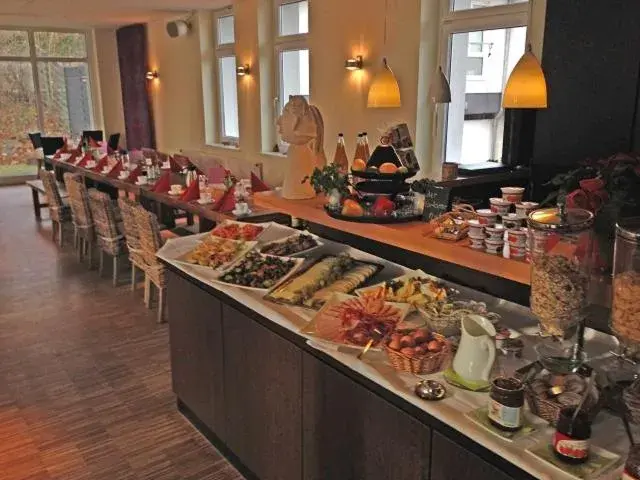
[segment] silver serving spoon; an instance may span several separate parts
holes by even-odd
[[[416,384],[415,389],[415,394],[419,397],[425,400],[431,401],[435,401],[440,400],[444,398],[446,394],[446,389],[444,385],[440,382],[433,380],[422,380]]]

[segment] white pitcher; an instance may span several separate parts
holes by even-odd
[[[488,381],[495,358],[496,351],[494,338],[496,334],[495,328],[487,318],[474,314],[470,314],[461,320],[461,338],[458,350],[453,361],[453,368],[455,372],[465,380],[477,382]]]

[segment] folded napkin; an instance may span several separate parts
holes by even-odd
[[[251,188],[253,193],[260,192],[269,191],[272,189],[266,185],[263,181],[252,172],[251,175]]]
[[[56,160],[61,158],[62,150],[62,148],[61,148],[57,150],[53,156],[53,159],[57,159]]]
[[[188,188],[186,189],[185,193],[182,194],[181,199],[183,201],[189,202],[200,198],[199,182],[197,181],[192,181]]]
[[[98,173],[102,173],[102,171],[108,164],[108,156],[106,155],[99,160],[97,164],[93,169],[93,171]]]
[[[76,166],[84,168],[89,161],[93,160],[93,157],[91,153],[86,153],[80,160],[76,165]]]
[[[182,171],[183,169],[188,167],[191,163],[188,157],[179,154],[175,154],[169,159],[173,161],[173,163],[171,163],[173,170],[173,164],[177,164],[178,171]]]
[[[212,167],[208,169],[208,177],[209,183],[214,184],[219,184],[224,182],[224,180],[228,173],[228,170],[223,167]]]
[[[219,200],[213,205],[212,210],[218,211],[222,213],[229,212],[234,210],[236,205],[235,198],[235,187],[231,187],[231,188],[227,190]]]
[[[113,178],[117,178],[120,174],[123,168],[122,162],[118,161],[112,168],[108,174],[107,175],[108,177]]]
[[[152,190],[157,193],[168,193],[170,189],[171,179],[171,171],[165,171],[157,181],[154,186]]]
[[[101,145],[92,138],[93,137],[89,137],[88,139],[88,143],[90,148],[99,148],[100,146]]]
[[[69,163],[75,164],[76,161],[79,154],[74,150],[70,152],[70,157],[66,159],[66,162]]]
[[[135,183],[136,181],[137,183],[138,176],[142,174],[142,169],[140,166],[136,166],[134,170],[132,170],[127,178],[127,181]]]
[[[172,172],[176,173],[180,173],[182,170],[182,168],[179,163],[175,160],[173,156],[169,156],[169,161],[170,167]]]

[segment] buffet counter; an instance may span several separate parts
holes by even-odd
[[[439,269],[437,263],[446,264],[446,271],[463,270],[467,271],[453,276],[452,280],[522,304],[527,304],[530,281],[530,267],[528,263],[504,258],[471,249],[467,239],[456,242],[441,240],[433,237],[426,223],[416,222],[401,224],[377,224],[350,222],[332,218],[325,212],[323,198],[295,201],[283,199],[277,191],[254,193],[254,203],[261,208],[278,212],[302,219],[338,232],[342,232],[346,235],[376,242],[380,244],[378,249],[368,251],[389,258],[386,247],[395,247],[400,250],[394,261],[407,265],[407,253],[432,259],[435,263],[431,266],[414,265],[440,276],[444,269]],[[342,242],[352,244],[357,243],[341,237],[333,238]],[[500,286],[493,288],[496,283],[507,283],[506,287]]]
[[[443,480],[467,478],[499,480],[540,478],[558,480],[574,478],[529,453],[526,449],[549,440],[553,429],[540,419],[532,418],[536,431],[512,442],[499,438],[464,415],[487,403],[487,393],[474,393],[447,385],[448,397],[436,403],[419,399],[412,390],[421,377],[444,381],[441,373],[419,377],[393,369],[382,351],[371,351],[359,361],[353,348],[338,347],[301,332],[316,312],[312,310],[275,304],[263,299],[264,293],[220,283],[212,271],[178,260],[201,240],[198,236],[170,240],[157,255],[168,267],[167,299],[173,385],[181,411],[249,478],[284,480],[294,479]],[[456,285],[462,298],[485,302],[489,310],[502,316],[502,323],[524,335],[525,357],[533,358],[534,333],[537,327],[527,308]],[[620,455],[619,468],[629,446],[620,420],[602,412],[594,425],[593,444]],[[344,252],[355,258],[385,265],[374,281],[388,280],[408,272],[404,267],[338,243],[323,239],[324,244],[314,256]],[[612,337],[587,329],[586,349],[591,358],[605,357],[611,348]],[[619,467],[597,475],[602,479],[617,478]]]

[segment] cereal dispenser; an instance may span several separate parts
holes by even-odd
[[[567,209],[563,204],[557,207],[537,210],[528,215],[528,219],[531,260],[531,309],[539,321],[541,335],[565,339],[575,335],[577,327],[584,325],[585,312],[588,302],[588,291],[591,266],[593,213],[583,209]],[[581,327],[578,338],[578,347],[581,348],[582,332]]]
[[[614,254],[613,285],[613,294],[611,316],[611,329],[620,342],[627,355],[634,357],[640,352],[640,217],[636,217],[616,224],[616,236]]]

